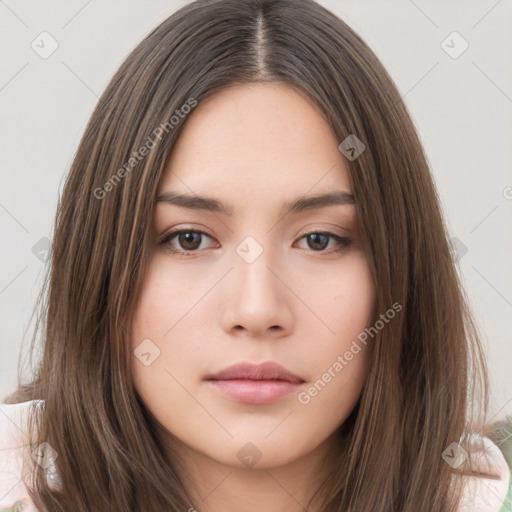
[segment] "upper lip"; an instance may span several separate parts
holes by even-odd
[[[257,365],[248,362],[244,362],[230,366],[215,374],[208,375],[204,378],[207,380],[230,380],[237,379],[260,380],[283,380],[295,383],[302,383],[304,380],[277,363],[273,362],[267,362]]]

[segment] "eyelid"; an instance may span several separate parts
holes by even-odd
[[[340,235],[331,231],[323,230],[310,230],[305,232],[297,238],[297,242],[301,241],[306,237],[313,234],[317,234],[327,236],[328,238],[336,241],[339,247],[336,249],[317,251],[310,249],[311,252],[315,253],[328,255],[329,254],[338,253],[349,248],[354,245],[355,241],[354,239],[346,236]]]
[[[172,228],[168,230],[162,235],[159,238],[158,244],[165,244],[173,238],[183,232],[190,232],[199,233],[215,240],[215,237],[206,231],[202,229],[189,226],[181,226],[176,228]]]
[[[331,231],[319,229],[310,229],[294,237],[297,240],[293,243],[299,242],[308,236],[314,234],[323,235],[336,242],[338,246],[333,249],[316,251],[309,249],[310,252],[322,255],[329,255],[343,252],[353,246],[356,240],[352,237],[344,236]],[[205,230],[187,226],[182,227],[172,228],[165,233],[159,240],[158,245],[162,245],[167,246],[171,252],[180,256],[191,256],[201,252],[199,249],[193,250],[184,250],[171,248],[170,243],[175,237],[184,232],[191,232],[200,234],[212,239],[216,239]]]

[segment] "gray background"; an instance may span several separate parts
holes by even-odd
[[[450,233],[459,256],[460,273],[482,334],[491,372],[492,395],[491,410],[496,419],[512,411],[512,205],[512,0],[447,1],[409,0],[326,0],[319,2],[339,15],[365,39],[384,63],[402,93],[422,138],[437,184]],[[130,1],[124,0],[54,1],[0,0],[0,46],[2,54],[0,74],[1,135],[0,140],[0,225],[1,233],[0,298],[0,400],[16,387],[18,359],[31,339],[30,317],[43,276],[45,238],[52,238],[52,224],[59,192],[86,123],[97,100],[118,66],[144,35],[187,1]],[[56,51],[44,60],[30,45],[39,45],[39,51],[50,49],[50,38],[40,42],[44,30],[59,44]],[[456,30],[470,47],[455,59],[465,43],[452,34]]]

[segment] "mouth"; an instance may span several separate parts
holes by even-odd
[[[230,399],[240,403],[255,405],[271,404],[295,392],[305,381],[277,363],[269,362],[259,365],[255,365],[251,363],[243,363],[231,366],[216,374],[206,376],[205,379],[213,389]]]

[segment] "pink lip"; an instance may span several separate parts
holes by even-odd
[[[255,365],[251,363],[243,363],[232,366],[214,375],[209,375],[204,378],[217,390],[234,400],[242,403],[260,405],[272,403],[292,393],[305,381],[277,363],[268,362],[260,365]]]

